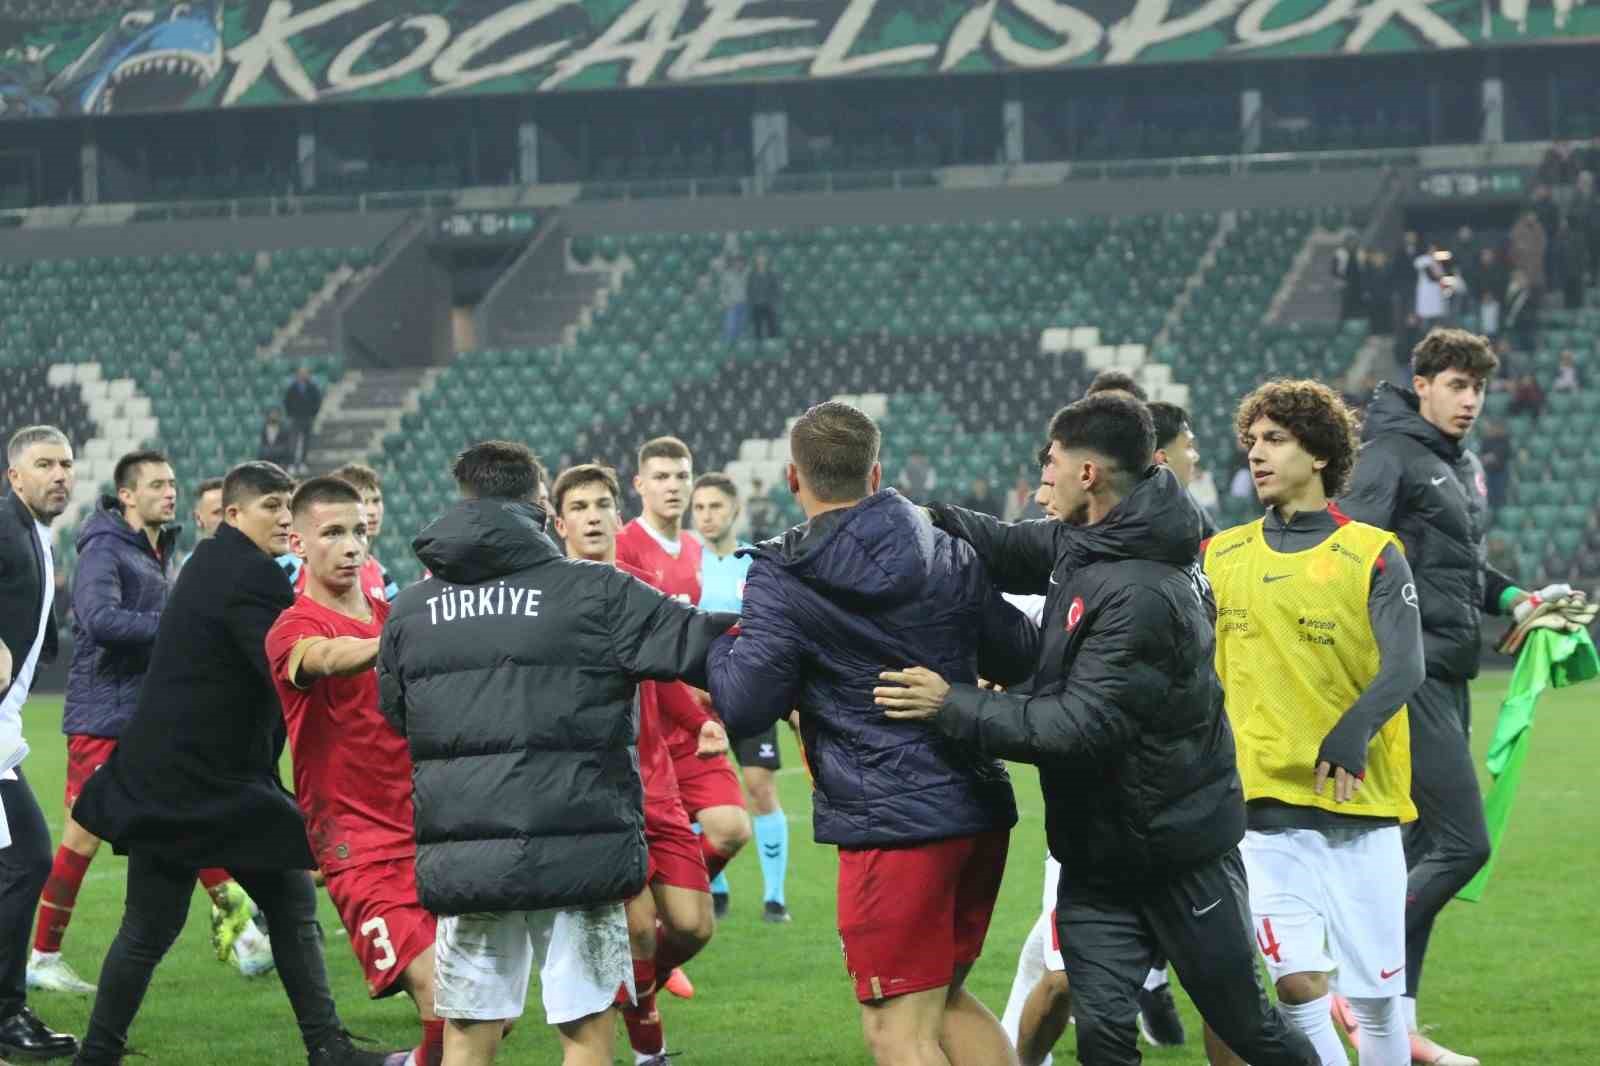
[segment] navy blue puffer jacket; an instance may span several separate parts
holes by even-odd
[[[874,703],[872,693],[881,671],[924,665],[953,683],[973,683],[980,675],[1001,684],[1015,684],[1031,674],[1039,641],[1037,627],[1000,597],[970,546],[936,529],[917,507],[893,490],[880,491],[847,510],[825,513],[756,549],[747,579],[740,636],[720,638],[707,662],[713,703],[734,737],[755,735],[796,707],[814,784],[814,830],[817,841],[855,848],[923,843],[1013,826],[1017,815],[1008,775],[997,760],[981,757],[920,722],[890,720]]]
[[[66,690],[63,733],[118,738],[136,707],[172,579],[174,547],[179,527],[166,527],[158,537],[159,555],[145,534],[129,527],[115,498],[107,496],[80,529],[77,538],[78,563],[72,586],[74,646]]]

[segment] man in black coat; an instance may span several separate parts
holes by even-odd
[[[610,1063],[614,1024],[612,1008],[619,985],[634,986],[624,903],[644,889],[647,869],[642,786],[638,766],[638,681],[684,679],[705,688],[705,658],[713,640],[738,621],[737,615],[701,613],[609,565],[567,559],[548,534],[549,512],[539,502],[545,473],[526,445],[489,440],[462,451],[452,469],[463,499],[414,539],[415,553],[433,576],[401,592],[384,627],[378,665],[383,713],[408,740],[413,763],[417,885],[423,906],[441,916],[436,939],[435,1011],[446,1020],[445,1060],[455,1066],[492,1063],[506,1021],[522,1014],[532,964],[539,965],[547,1020],[559,1029],[566,1066]]]
[[[283,402],[283,408],[294,429],[294,462],[303,468],[315,421],[323,402],[322,390],[312,379],[309,368],[301,366],[297,371],[295,378],[286,389]]]
[[[21,712],[40,662],[56,657],[57,632],[52,610],[55,590],[49,524],[65,509],[74,484],[73,455],[68,439],[54,426],[31,426],[15,432],[7,446],[9,496],[0,500],[0,1053],[38,1060],[72,1055],[78,1045],[74,1037],[49,1030],[26,1005],[26,972],[32,916],[51,869],[52,849],[47,824],[20,766],[29,749],[22,735]]]
[[[1254,939],[1239,845],[1246,824],[1233,740],[1214,668],[1214,602],[1195,562],[1200,540],[1200,514],[1171,471],[1153,466],[1154,430],[1148,409],[1127,395],[1090,395],[1058,412],[1050,427],[1054,503],[1064,521],[1012,524],[946,506],[932,509],[939,525],[972,544],[1002,590],[1046,595],[1039,665],[1026,696],[947,682],[924,667],[886,673],[875,697],[891,717],[925,720],[966,750],[1039,765],[1050,851],[1063,864],[1056,917],[1077,1025],[1079,1059],[1087,1066],[1133,1066],[1140,1061],[1135,1025],[1139,990],[1157,950],[1171,961],[1206,1021],[1255,1066],[1317,1066],[1320,1060],[1306,1038],[1267,1000],[1256,970]]]
[[[89,1029],[77,1062],[84,1066],[110,1066],[126,1054],[126,1037],[156,966],[182,930],[199,869],[223,866],[247,890],[267,919],[276,969],[296,1015],[311,1066],[384,1066],[385,1053],[356,1050],[343,1030],[329,990],[315,915],[317,899],[309,871],[314,865],[302,816],[277,774],[286,733],[265,653],[265,636],[280,612],[294,602],[292,589],[273,557],[287,551],[292,481],[280,467],[257,461],[234,467],[223,483],[225,524],[198,547],[182,572],[162,615],[139,703],[110,759],[86,782],[71,815],[75,821],[128,857],[127,910],[103,966]]]

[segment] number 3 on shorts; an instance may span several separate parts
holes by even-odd
[[[394,966],[397,957],[390,939],[386,921],[381,917],[373,917],[360,926],[359,931],[362,935],[371,938],[373,946],[382,954],[373,962],[376,971],[385,972]]]

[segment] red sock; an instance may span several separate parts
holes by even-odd
[[[441,1066],[443,1057],[443,1049],[445,1022],[441,1019],[422,1022],[422,1041],[414,1053],[417,1066]]]
[[[622,1013],[629,1036],[630,1044],[634,1051],[647,1055],[660,1054],[664,1047],[664,1034],[656,1003],[655,983],[657,968],[653,960],[637,960],[633,961],[637,1005],[623,1006]]]
[[[700,949],[703,945],[695,945],[686,951],[674,945],[671,938],[667,937],[658,919],[656,931],[658,948],[654,961],[655,972],[665,977],[670,975],[672,970],[688,962]]]
[[[56,853],[51,871],[40,899],[34,946],[37,951],[49,953],[59,952],[64,935],[70,922],[77,895],[92,859],[61,846]]]
[[[717,877],[731,860],[731,856],[724,856],[714,848],[709,839],[702,833],[699,838],[703,857],[708,871],[709,878],[713,879]]]
[[[199,871],[198,878],[203,887],[209,892],[225,884],[233,879],[227,871],[219,868],[210,868]]]

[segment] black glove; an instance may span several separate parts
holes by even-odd
[[[1346,714],[1326,736],[1318,751],[1317,764],[1327,762],[1332,769],[1342,768],[1348,773],[1359,778],[1364,775],[1370,738],[1362,722]]]

